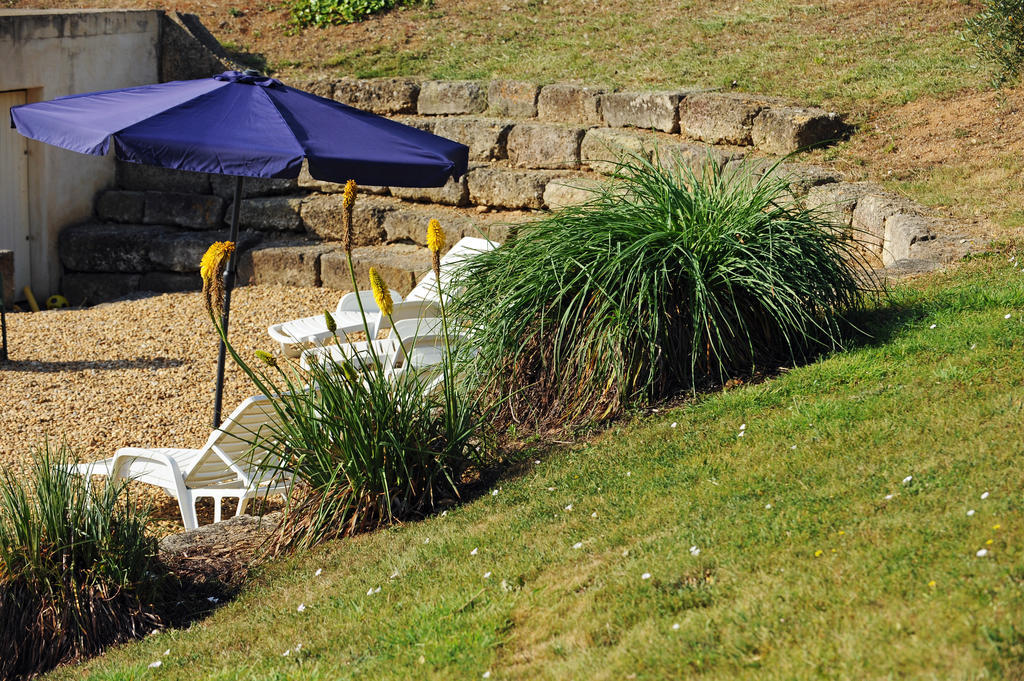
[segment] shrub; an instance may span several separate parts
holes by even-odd
[[[485,413],[471,396],[459,390],[454,375],[457,349],[450,344],[446,328],[440,388],[430,390],[432,378],[410,370],[395,374],[380,355],[371,352],[358,370],[349,362],[331,358],[322,363],[312,362],[308,373],[291,363],[283,364],[268,353],[257,352],[258,362],[250,365],[226,342],[230,355],[264,395],[281,395],[275,402],[283,424],[268,439],[287,444],[273,448],[264,466],[292,471],[298,483],[287,506],[276,549],[280,551],[301,548],[423,514],[457,499],[464,475],[483,462]],[[371,267],[370,280],[381,309],[390,308],[387,285]],[[350,223],[351,200],[346,191],[346,224]],[[440,249],[437,232],[432,230],[432,243]],[[210,276],[216,281],[218,267],[211,267]],[[356,284],[349,253],[349,266],[354,288]],[[219,330],[216,313],[210,316]]]
[[[145,534],[149,516],[129,502],[123,486],[109,486],[97,491],[68,469],[76,459],[64,445],[53,451],[48,444],[38,451],[29,485],[7,473],[0,481],[0,679],[36,674],[78,656],[94,653],[108,645],[143,635],[159,624],[154,605],[161,581],[155,540]]]
[[[508,399],[506,417],[549,425],[609,416],[630,405],[640,405],[682,389],[694,390],[768,363],[799,361],[810,353],[839,346],[842,315],[861,305],[863,266],[855,243],[842,236],[819,215],[786,202],[789,186],[772,171],[756,180],[748,169],[726,174],[709,162],[699,173],[634,156],[619,163],[615,184],[596,190],[591,201],[521,226],[516,240],[472,260],[460,282],[466,289],[455,305],[458,318],[473,321],[480,349],[476,375],[493,377],[482,392]]]
[[[994,67],[993,84],[999,86],[1018,77],[1024,64],[1024,0],[983,0],[981,12],[967,20],[967,32],[964,36],[973,46],[981,59]]]
[[[397,5],[412,4],[413,0],[295,0],[291,7],[293,19],[301,26],[316,26],[323,27],[334,24],[345,24],[359,22],[372,15],[391,9]]]

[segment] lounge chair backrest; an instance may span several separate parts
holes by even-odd
[[[190,470],[185,472],[185,484],[191,487],[211,487],[220,484],[236,486],[241,482],[246,485],[272,476],[273,471],[262,470],[258,464],[265,463],[272,465],[277,462],[268,460],[269,453],[276,447],[276,436],[281,422],[271,398],[262,395],[245,399],[212,434],[202,449],[202,453]]]
[[[463,237],[440,259],[442,285],[448,284],[463,262],[479,253],[491,250],[497,247],[499,243],[476,237]],[[424,277],[410,293],[406,296],[406,300],[430,300],[434,301],[438,300],[435,274],[431,272]]]

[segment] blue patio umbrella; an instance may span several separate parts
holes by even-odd
[[[26,137],[85,154],[105,155],[113,139],[115,156],[121,160],[176,169],[237,176],[231,220],[231,240],[236,243],[243,177],[297,178],[305,158],[311,177],[325,181],[412,187],[442,186],[449,178],[459,178],[467,170],[468,147],[445,138],[293,88],[255,72],[228,71],[212,77],[76,95],[11,108],[11,125]],[[220,425],[225,349],[222,341],[219,351],[213,427]],[[234,256],[225,275],[225,304],[222,322],[227,332],[231,294],[238,257]]]

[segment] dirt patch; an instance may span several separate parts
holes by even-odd
[[[1024,238],[1024,217],[1020,201],[1024,188],[1024,88],[1018,87],[1001,91],[965,92],[949,99],[924,98],[872,116],[851,140],[834,151],[814,152],[815,159],[833,159],[834,166],[856,179],[869,179],[930,205],[963,224],[970,235],[992,238]]]

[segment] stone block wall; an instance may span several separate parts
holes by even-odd
[[[845,182],[839,173],[820,167],[779,161],[779,156],[836,139],[845,130],[839,115],[757,95],[689,89],[641,93],[613,92],[573,84],[540,85],[517,81],[421,81],[409,78],[316,80],[288,83],[350,105],[368,109],[468,145],[471,162],[467,173],[439,188],[361,187],[353,219],[356,274],[379,262],[391,287],[406,293],[430,265],[424,239],[430,218],[440,219],[452,243],[469,234],[504,241],[515,236],[517,224],[547,211],[585,202],[607,183],[623,153],[684,165],[699,175],[710,170],[743,173],[754,180],[769,169],[787,180],[793,198],[816,210],[830,210],[845,230],[868,236],[869,256],[885,264],[925,257],[954,258],[958,250],[946,243],[936,252],[936,224],[924,212],[873,186]],[[118,163],[116,186],[96,195],[94,220],[64,230],[59,248],[65,271],[64,291],[73,304],[99,301],[141,289],[161,292],[198,289],[198,260],[211,242],[227,238],[235,178]],[[351,288],[345,256],[339,250],[342,185],[311,178],[305,168],[296,180],[245,179],[240,214],[240,283]]]

